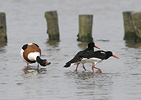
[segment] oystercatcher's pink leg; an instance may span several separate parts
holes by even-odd
[[[92,71],[94,72],[95,63],[92,67]]]
[[[100,70],[98,71],[102,73],[101,69],[96,67],[95,68],[95,63],[92,67],[92,71],[94,72],[94,68]]]
[[[93,68],[100,70],[98,71],[102,73],[101,69],[96,67]]]
[[[76,66],[75,72],[77,72],[78,65],[81,63],[77,63],[77,68]]]
[[[86,72],[86,69],[83,64],[83,68]]]

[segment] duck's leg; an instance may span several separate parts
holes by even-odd
[[[27,61],[27,68],[29,68],[29,63]]]
[[[78,65],[81,63],[77,63],[77,65],[75,71],[76,73],[77,71]]]
[[[37,63],[37,69],[39,69],[39,63]]]

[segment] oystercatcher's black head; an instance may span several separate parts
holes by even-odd
[[[100,48],[96,46],[94,42],[92,42],[88,44],[88,48],[91,49],[95,48],[94,47],[98,49],[100,49]]]
[[[111,51],[106,51],[106,53],[105,51],[106,55],[105,59],[107,59],[112,56],[118,59],[120,58],[114,55],[113,54]]]
[[[36,59],[37,61],[41,66],[45,66],[51,64],[49,61],[48,63],[46,59],[41,59],[38,55]]]

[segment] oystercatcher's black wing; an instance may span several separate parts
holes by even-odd
[[[85,58],[85,54],[87,50],[82,50],[84,51],[79,51],[74,57],[74,58],[67,62],[65,66],[63,67],[68,67],[73,63],[79,63],[84,56]]]
[[[106,55],[105,51],[101,50],[98,50],[97,52],[96,50],[92,56],[96,58],[98,58],[104,60],[106,56]]]

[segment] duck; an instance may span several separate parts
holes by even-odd
[[[88,47],[84,50],[80,51],[70,60],[64,65],[65,68],[69,67],[73,65],[77,65],[75,71],[76,73],[77,71],[77,69],[80,63],[82,63],[83,64],[83,68],[86,72],[86,68],[84,67],[84,63],[82,61],[83,58],[87,58],[87,56],[90,56],[93,52],[94,54],[94,47],[98,49],[100,49],[100,48],[96,46],[94,42],[90,42],[88,45]]]
[[[46,59],[42,59],[41,56],[41,50],[39,46],[40,45],[38,45],[35,43],[27,43],[29,44],[24,44],[21,49],[20,53],[22,58],[27,64],[27,69],[29,66],[29,64],[34,63],[38,62],[37,63],[37,67],[39,70],[39,65],[44,66],[50,65],[51,63],[52,62],[48,62]]]

